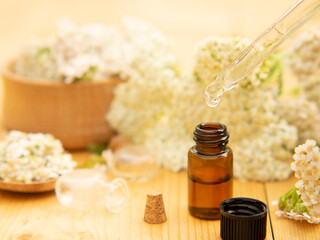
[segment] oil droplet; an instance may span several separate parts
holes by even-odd
[[[211,96],[207,93],[205,93],[206,101],[208,106],[210,107],[214,107],[218,106],[219,102],[220,104],[221,97],[213,97]]]
[[[210,107],[216,107],[220,102],[222,96],[224,92],[224,88],[222,86],[221,79],[220,75],[218,75],[215,81],[208,85],[205,91],[205,96],[207,104]]]

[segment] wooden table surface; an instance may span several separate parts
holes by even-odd
[[[226,1],[218,0],[173,0],[121,0],[117,1],[105,0],[72,0],[68,1],[62,0],[12,0],[8,1],[0,0],[0,66],[17,52],[19,48],[32,35],[47,36],[55,31],[54,21],[61,16],[67,16],[79,23],[94,22],[100,22],[110,24],[118,24],[125,15],[135,16],[148,21],[159,27],[173,42],[173,50],[185,70],[191,66],[194,46],[199,41],[205,37],[211,35],[227,36],[238,35],[254,38],[286,10],[296,0],[230,0]],[[86,212],[81,212],[66,208],[59,204],[53,192],[38,194],[26,194],[0,191],[0,240],[49,240],[53,239],[74,240],[92,240],[121,239],[125,240],[158,239],[184,240],[189,239],[219,239],[219,221],[207,221],[194,218],[188,214],[187,205],[187,181],[186,172],[174,173],[164,169],[156,176],[146,183],[129,183],[130,193],[130,201],[124,210],[118,214],[109,213],[105,208],[99,207]],[[286,181],[266,183],[234,181],[234,196],[241,196],[257,198],[269,204],[269,220],[267,226],[267,239],[287,240],[320,240],[320,226],[275,217],[276,206],[270,206],[272,202],[294,185],[295,179],[292,177]],[[143,222],[143,216],[147,190],[156,189],[162,191],[168,219],[166,223],[158,225],[150,225]],[[84,152],[73,153],[74,160],[82,163],[88,159],[88,153]],[[319,20],[319,14],[315,19]]]
[[[220,239],[220,221],[213,221],[199,220],[189,215],[187,208],[187,177],[186,172],[175,173],[168,170],[162,169],[156,177],[144,183],[129,183],[130,193],[129,203],[121,212],[116,214],[108,212],[103,206],[94,208],[88,211],[82,212],[62,206],[56,199],[54,192],[35,194],[28,194],[0,191],[0,239],[9,240],[81,240],[107,240],[122,239],[126,240],[153,239],[170,239],[174,240],[197,239],[201,240],[208,239]],[[278,199],[280,195],[292,186],[296,180],[292,177],[286,181],[267,183],[234,181],[234,196],[240,196],[256,198],[268,204],[269,208],[267,227],[267,240],[275,239],[279,240],[286,239],[316,240],[320,238],[320,226],[276,217],[275,214],[276,206],[272,206],[271,202]],[[153,189],[162,191],[168,220],[165,224],[154,225],[147,224],[143,221],[143,217],[147,191]],[[89,153],[84,152],[73,154],[74,159],[79,162],[84,162],[88,157]]]
[[[189,215],[187,208],[187,179],[186,172],[174,173],[168,170],[162,169],[156,177],[144,183],[129,183],[130,197],[128,205],[118,214],[109,213],[103,206],[83,212],[63,207],[56,199],[54,192],[35,194],[28,194],[0,191],[0,233],[1,239],[34,240],[56,240],[60,239],[69,240],[81,239],[85,240],[128,239],[220,239],[220,221],[213,221],[199,220]],[[267,239],[320,239],[320,226],[279,218],[275,214],[276,206],[271,206],[271,202],[278,199],[280,195],[292,186],[296,180],[292,177],[288,181],[268,183],[234,181],[234,196],[242,196],[256,198],[268,204],[270,213],[267,225]],[[151,225],[144,222],[143,217],[147,190],[156,189],[162,191],[168,220],[165,224]],[[73,153],[75,161],[84,162],[88,157],[88,153]]]

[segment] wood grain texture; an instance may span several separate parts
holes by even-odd
[[[130,195],[130,201],[126,207],[118,214],[114,214],[107,211],[102,205],[85,212],[81,212],[76,210],[64,207],[60,205],[55,196],[54,192],[33,194],[14,193],[5,191],[0,191],[0,212],[2,216],[0,219],[0,233],[1,239],[37,239],[41,240],[62,239],[66,240],[83,239],[101,240],[110,239],[121,239],[128,240],[143,239],[147,240],[154,239],[172,239],[176,240],[195,239],[209,239],[211,240],[220,239],[220,225],[219,221],[209,221],[197,219],[189,215],[187,208],[187,179],[186,172],[174,173],[168,170],[162,169],[159,174],[148,182],[140,183],[129,183]],[[165,223],[152,225],[143,221],[145,205],[148,191],[154,189],[163,192],[163,198],[168,220]],[[263,183],[245,182],[241,182],[234,180],[234,195],[258,198],[265,202]],[[88,153],[73,153],[74,159],[81,163],[87,160]],[[269,223],[267,239],[272,239]]]

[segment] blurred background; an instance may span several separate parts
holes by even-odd
[[[183,69],[190,70],[195,46],[197,42],[210,35],[229,36],[238,35],[254,39],[292,5],[297,1],[295,0],[211,0],[119,0],[115,1],[107,0],[9,0],[0,0],[1,19],[0,24],[0,67],[16,54],[22,45],[27,42],[30,37],[42,37],[56,33],[56,20],[62,17],[68,17],[77,24],[90,23],[102,23],[120,26],[123,16],[129,16],[136,17],[151,23],[160,28],[167,37],[172,41],[173,49]],[[319,13],[307,25],[318,25]],[[304,25],[303,30],[309,27]]]
[[[98,0],[9,0],[0,0],[1,19],[0,24],[0,65],[12,57],[29,38],[35,36],[46,36],[56,32],[56,20],[62,17],[68,17],[77,24],[90,23],[102,23],[120,26],[123,16],[137,17],[149,22],[161,29],[172,42],[174,51],[184,69],[190,67],[195,44],[207,36],[214,35],[226,36],[239,35],[254,39],[292,5],[297,1],[294,0],[211,0]],[[319,14],[313,20],[318,19]]]

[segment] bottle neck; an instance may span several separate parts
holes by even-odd
[[[202,144],[197,144],[196,147],[197,152],[204,155],[217,155],[222,153],[226,151],[227,147],[228,146],[214,147],[206,146]]]
[[[194,139],[196,143],[196,149],[200,154],[209,155],[216,155],[226,151],[229,137],[229,134],[225,125],[219,123],[215,123],[210,122],[206,123],[202,123],[197,126],[194,132]]]

